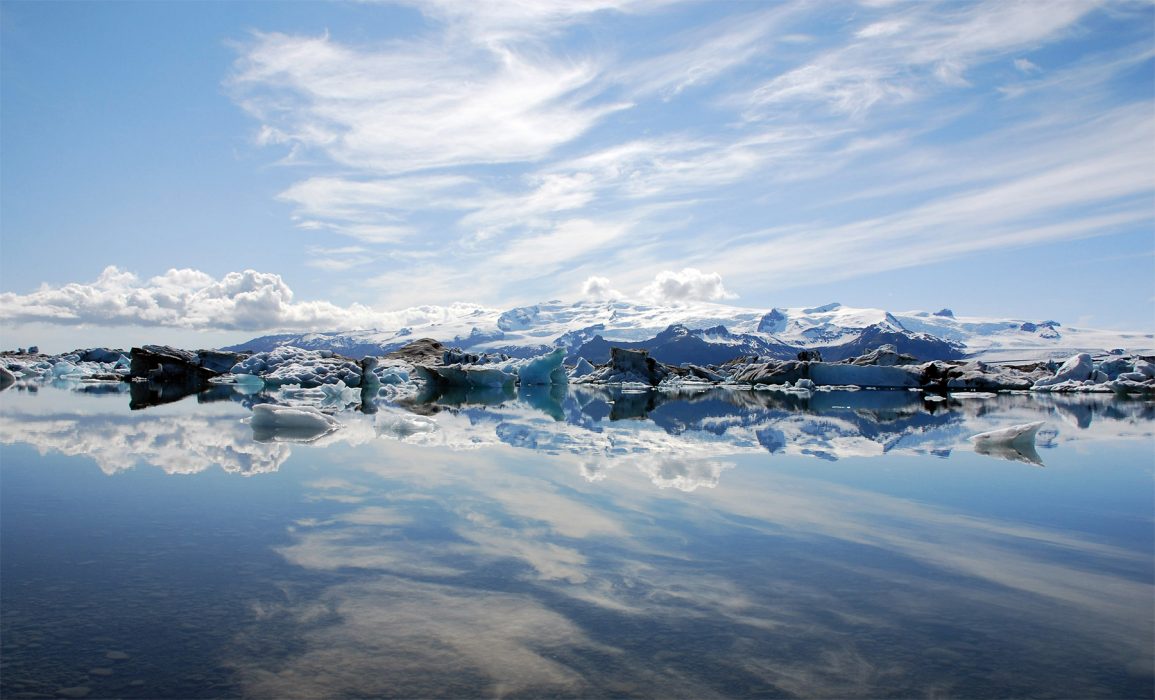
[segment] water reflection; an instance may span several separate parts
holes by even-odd
[[[508,695],[718,697],[758,693],[836,696],[919,695],[932,686],[940,694],[965,696],[1027,694],[1043,689],[1078,696],[1104,693],[1097,672],[1115,676],[1122,694],[1146,689],[1150,676],[1152,596],[1149,553],[1058,529],[963,513],[874,491],[754,468],[744,458],[727,473],[730,487],[696,492],[696,508],[655,496],[645,479],[677,481],[687,475],[664,470],[677,460],[638,460],[639,479],[618,479],[609,490],[559,477],[555,469],[577,458],[560,454],[546,470],[529,467],[511,449],[478,455],[450,452],[433,462],[420,458],[425,448],[401,443],[375,443],[380,458],[364,462],[342,483],[317,484],[318,498],[337,498],[346,510],[326,521],[299,523],[282,555],[296,566],[315,571],[358,573],[280,611],[303,642],[296,655],[273,666],[263,657],[236,660],[249,693],[258,697],[310,697],[322,689],[337,695]],[[692,478],[716,481],[717,473],[701,468]],[[444,669],[436,680],[415,671],[433,667]],[[312,678],[320,685],[297,690],[296,680]]]
[[[550,454],[571,453],[586,458],[580,472],[593,482],[602,479],[614,461],[627,456],[659,486],[688,491],[717,484],[727,455],[758,453],[801,455],[829,461],[892,454],[925,455],[944,458],[959,450],[1041,466],[1045,457],[1031,445],[971,445],[967,436],[1027,420],[1047,420],[1035,443],[1043,451],[1069,440],[1145,440],[1155,435],[1155,402],[1093,396],[1003,394],[929,401],[917,392],[875,391],[826,391],[806,396],[793,393],[715,389],[683,396],[592,387],[537,387],[439,393],[396,406],[380,405],[364,394],[319,397],[317,405],[336,418],[341,429],[308,430],[308,441],[288,429],[276,431],[233,410],[205,411],[205,404],[216,402],[246,406],[279,401],[277,395],[243,394],[221,385],[174,413],[143,412],[131,416],[109,400],[89,405],[83,414],[34,410],[33,391],[6,402],[0,443],[26,443],[70,455],[89,454],[108,474],[138,464],[152,464],[172,473],[191,473],[217,464],[226,470],[248,474],[275,471],[291,453],[285,443],[353,444],[384,438],[466,450],[499,443]],[[66,384],[83,396],[123,397],[125,384]],[[133,393],[129,408],[140,408]]]
[[[107,474],[150,463],[170,473],[192,473],[216,466],[262,479],[226,480],[253,488],[291,481],[298,494],[261,542],[284,566],[251,582],[247,614],[230,618],[227,642],[213,649],[233,684],[210,694],[259,698],[368,697],[476,697],[991,696],[1038,695],[1135,697],[1151,695],[1153,602],[1151,455],[1155,426],[1150,403],[1010,395],[928,403],[908,392],[834,392],[812,395],[714,391],[685,397],[584,390],[437,398],[421,406],[339,411],[342,428],[307,445],[257,442],[242,404],[185,402],[129,413],[123,396],[0,395],[0,443],[93,458]],[[170,522],[173,541],[147,541],[137,553],[143,563],[157,560],[153,547],[181,547],[194,538],[250,528],[248,508],[216,508],[220,493],[201,493],[188,514],[150,502],[148,490],[132,499],[146,528]],[[1032,420],[1048,421],[1034,453],[977,452],[969,435]],[[6,540],[2,555],[21,563],[44,561],[91,582],[114,579],[96,551],[92,571],[16,540]],[[5,566],[5,609],[19,608],[38,586],[22,566]],[[1049,469],[1017,469],[989,458],[1037,461],[1046,453]],[[120,686],[115,696],[162,697],[157,687]],[[66,511],[35,522],[46,531],[71,516]],[[23,485],[9,477],[2,494],[15,499]],[[101,527],[99,502],[83,515]],[[85,681],[101,694],[102,675]]]

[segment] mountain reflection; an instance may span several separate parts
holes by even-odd
[[[1001,459],[1043,466],[1044,456],[1030,446],[972,446],[967,439],[972,434],[1030,420],[1047,420],[1036,441],[1041,451],[1065,440],[1151,438],[1155,403],[1088,396],[1002,394],[928,401],[915,391],[823,391],[806,396],[788,392],[713,390],[686,395],[626,391],[605,387],[546,387],[443,393],[398,405],[382,405],[332,403],[331,396],[321,407],[338,419],[342,428],[306,446],[296,444],[293,450],[387,439],[463,450],[498,444],[553,454],[568,453],[584,457],[582,472],[590,481],[600,480],[617,461],[626,458],[660,487],[687,491],[716,485],[731,455],[754,453],[801,455],[829,461],[894,454],[923,455],[946,458],[959,449]],[[239,395],[219,386],[211,395],[148,411],[124,411],[125,392],[116,385],[72,385],[73,392],[7,392],[0,443],[29,443],[40,450],[92,457],[107,474],[146,463],[170,473],[193,473],[216,465],[229,472],[253,474],[276,471],[291,453],[289,443],[301,443],[298,434],[251,426],[242,406],[277,400],[277,396]],[[61,410],[52,412],[39,404],[51,393],[57,400],[44,402]],[[130,408],[140,407],[132,394]]]
[[[162,588],[167,580],[198,590],[219,577],[228,607],[210,657],[227,668],[228,685],[211,689],[215,695],[257,698],[376,697],[1150,697],[1152,685],[1152,600],[1150,449],[1155,433],[1151,403],[1085,397],[1002,395],[927,402],[912,392],[706,392],[683,397],[589,389],[437,397],[411,406],[377,405],[367,412],[362,396],[324,399],[342,427],[304,445],[253,434],[246,403],[275,400],[275,395],[201,403],[182,401],[130,412],[127,395],[42,391],[0,394],[0,443],[93,459],[109,475],[144,464],[182,475],[218,467],[234,473],[273,476],[199,489],[161,478],[46,478],[55,466],[13,449],[5,489],[10,527],[4,551],[27,565],[6,567],[9,610],[39,599],[67,631],[78,625],[73,589],[45,586],[41,571],[91,577],[93,595],[126,596],[123,616],[140,617],[140,599],[165,629],[179,625],[182,650],[204,641],[185,627],[203,617],[201,609]],[[1035,420],[1047,421],[1035,449],[970,443],[970,435]],[[254,569],[219,564],[250,536],[269,557]],[[70,543],[81,532],[90,551],[42,546],[41,530]],[[1034,464],[1051,455],[1053,467],[1042,471],[986,458]],[[244,494],[235,507],[220,507],[224,492]],[[132,657],[144,660],[153,640],[144,637]],[[194,577],[195,554],[212,575]],[[49,486],[67,497],[44,502]],[[93,606],[103,626],[106,599]]]

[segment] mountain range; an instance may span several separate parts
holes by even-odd
[[[428,337],[474,353],[490,352],[525,358],[563,346],[570,362],[582,357],[596,364],[608,359],[610,346],[647,349],[656,359],[668,363],[718,364],[740,356],[754,355],[783,359],[795,358],[801,351],[818,352],[827,361],[857,356],[887,343],[922,360],[975,358],[993,361],[1033,360],[1064,357],[1079,351],[1107,352],[1117,348],[1148,353],[1155,345],[1152,334],[1067,327],[1054,320],[988,318],[957,316],[950,310],[893,312],[869,308],[854,308],[835,303],[814,307],[758,309],[703,303],[674,306],[655,306],[620,300],[564,302],[556,300],[502,311],[474,305],[439,306],[433,320],[396,328],[267,335],[224,349],[261,352],[285,345],[328,351],[351,357],[386,354],[418,338]]]

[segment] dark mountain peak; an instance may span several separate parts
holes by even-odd
[[[771,311],[763,315],[759,322],[757,332],[773,334],[783,332],[786,328],[789,319],[783,310],[774,307]]]

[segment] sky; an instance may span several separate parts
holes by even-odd
[[[4,2],[0,8],[0,344],[75,347],[171,342],[192,347],[239,342],[265,332],[379,327],[438,315],[437,306],[461,302],[502,309],[551,299],[620,298],[664,305],[708,301],[762,309],[829,303],[903,311],[951,308],[959,315],[1058,321],[1068,326],[1149,331],[1155,329],[1155,7],[1149,2],[890,2],[608,0],[328,2]]]

